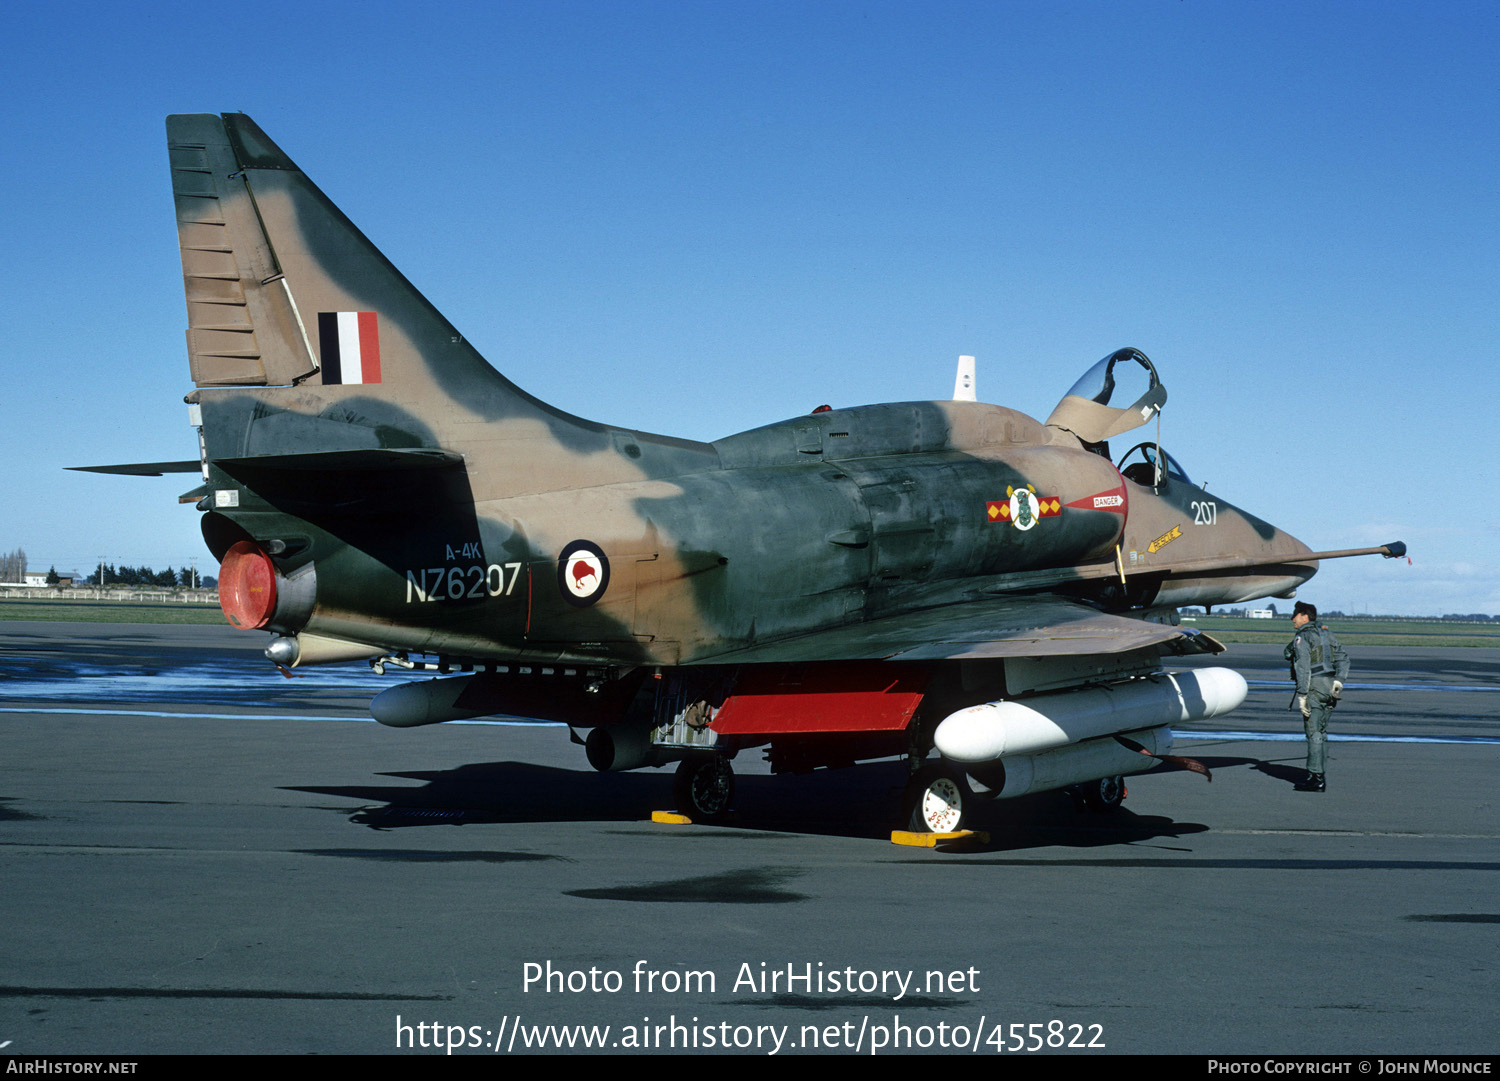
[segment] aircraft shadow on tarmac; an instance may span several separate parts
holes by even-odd
[[[509,761],[462,765],[449,770],[386,773],[380,776],[425,782],[419,788],[407,785],[289,786],[288,790],[344,797],[368,804],[348,814],[351,823],[382,831],[420,826],[539,822],[643,822],[655,811],[673,809],[672,778],[670,771],[605,773]],[[887,840],[892,829],[905,828],[898,816],[907,769],[902,762],[876,762],[806,775],[736,775],[736,809],[724,824],[737,835],[802,834]],[[1127,806],[1102,814],[1082,809],[1068,792],[1054,791],[1002,801],[973,800],[968,826],[991,834],[988,851],[1057,846],[1100,847],[1201,833],[1210,828],[1203,824],[1178,822],[1164,816],[1133,813]],[[722,835],[724,831],[708,830],[700,836]],[[1223,760],[1246,765],[1254,760]]]

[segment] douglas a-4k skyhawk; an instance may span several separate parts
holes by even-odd
[[[365,659],[378,669],[438,673],[382,692],[370,707],[380,722],[403,727],[500,713],[562,722],[587,733],[587,759],[600,770],[676,763],[679,810],[710,821],[731,809],[735,755],[763,747],[773,771],[804,771],[897,755],[911,764],[906,811],[915,830],[956,829],[970,794],[1004,797],[1073,786],[1095,807],[1118,803],[1125,775],[1150,768],[1170,750],[1172,724],[1226,714],[1244,700],[1245,680],[1225,667],[1167,671],[1171,656],[1222,650],[1209,636],[1178,625],[1175,608],[1290,596],[1327,557],[1403,553],[1402,544],[1323,553],[1196,486],[1154,440],[1112,459],[1107,442],[1154,419],[1167,396],[1149,359],[1124,348],[1090,368],[1044,421],[972,399],[972,367],[961,366],[955,400],[826,409],[703,444],[584,420],[534,398],[497,372],[246,115],[191,114],[167,119],[171,169],[187,304],[191,423],[199,429],[200,462],[109,468],[116,473],[201,469],[203,486],[183,497],[203,512],[202,535],[217,560],[222,607],[233,625],[272,634],[265,654],[283,668]],[[1145,391],[1117,405],[1116,381],[1130,375]]]

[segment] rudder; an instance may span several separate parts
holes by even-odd
[[[319,368],[286,281],[256,213],[254,198],[224,124],[215,114],[170,115],[167,124],[172,183],[188,315],[187,343],[192,378],[198,386],[287,385],[314,374]]]

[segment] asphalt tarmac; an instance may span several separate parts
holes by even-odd
[[[1125,808],[1105,817],[1078,810],[1060,792],[984,805],[976,817],[992,843],[964,853],[901,848],[889,842],[904,773],[899,762],[773,779],[751,753],[737,759],[739,820],[725,828],[653,825],[649,812],[672,806],[670,770],[596,775],[562,728],[459,723],[398,732],[368,721],[368,696],[393,682],[349,666],[285,680],[259,656],[260,637],[222,628],[0,622],[0,1046],[6,1054],[300,1053],[506,1054],[595,1039],[605,1050],[900,1053],[969,1047],[978,1053],[1495,1054],[1500,916],[1495,778],[1500,749],[1500,650],[1359,648],[1345,701],[1335,714],[1327,794],[1294,793],[1303,749],[1278,648],[1234,647],[1225,659],[1251,680],[1251,697],[1238,713],[1179,732],[1176,750],[1210,765],[1214,780],[1168,769],[1130,779]]]

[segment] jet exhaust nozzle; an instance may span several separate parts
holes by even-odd
[[[269,625],[276,609],[277,599],[277,571],[268,554],[252,541],[238,541],[225,552],[219,571],[219,593],[221,608],[230,624],[243,629],[261,629]]]
[[[310,562],[287,576],[280,571],[270,553],[278,550],[274,543],[268,549],[253,541],[241,540],[230,546],[224,554],[219,571],[219,592],[221,609],[231,625],[244,629],[264,629],[291,636],[306,625],[314,603],[316,591],[316,570]]]
[[[984,703],[955,711],[936,726],[935,745],[945,758],[960,764],[978,764],[1021,755],[1032,755],[1103,736],[1210,718],[1228,713],[1243,702],[1248,690],[1244,677],[1229,668],[1210,667],[1081,690],[1066,691],[1023,699]]]

